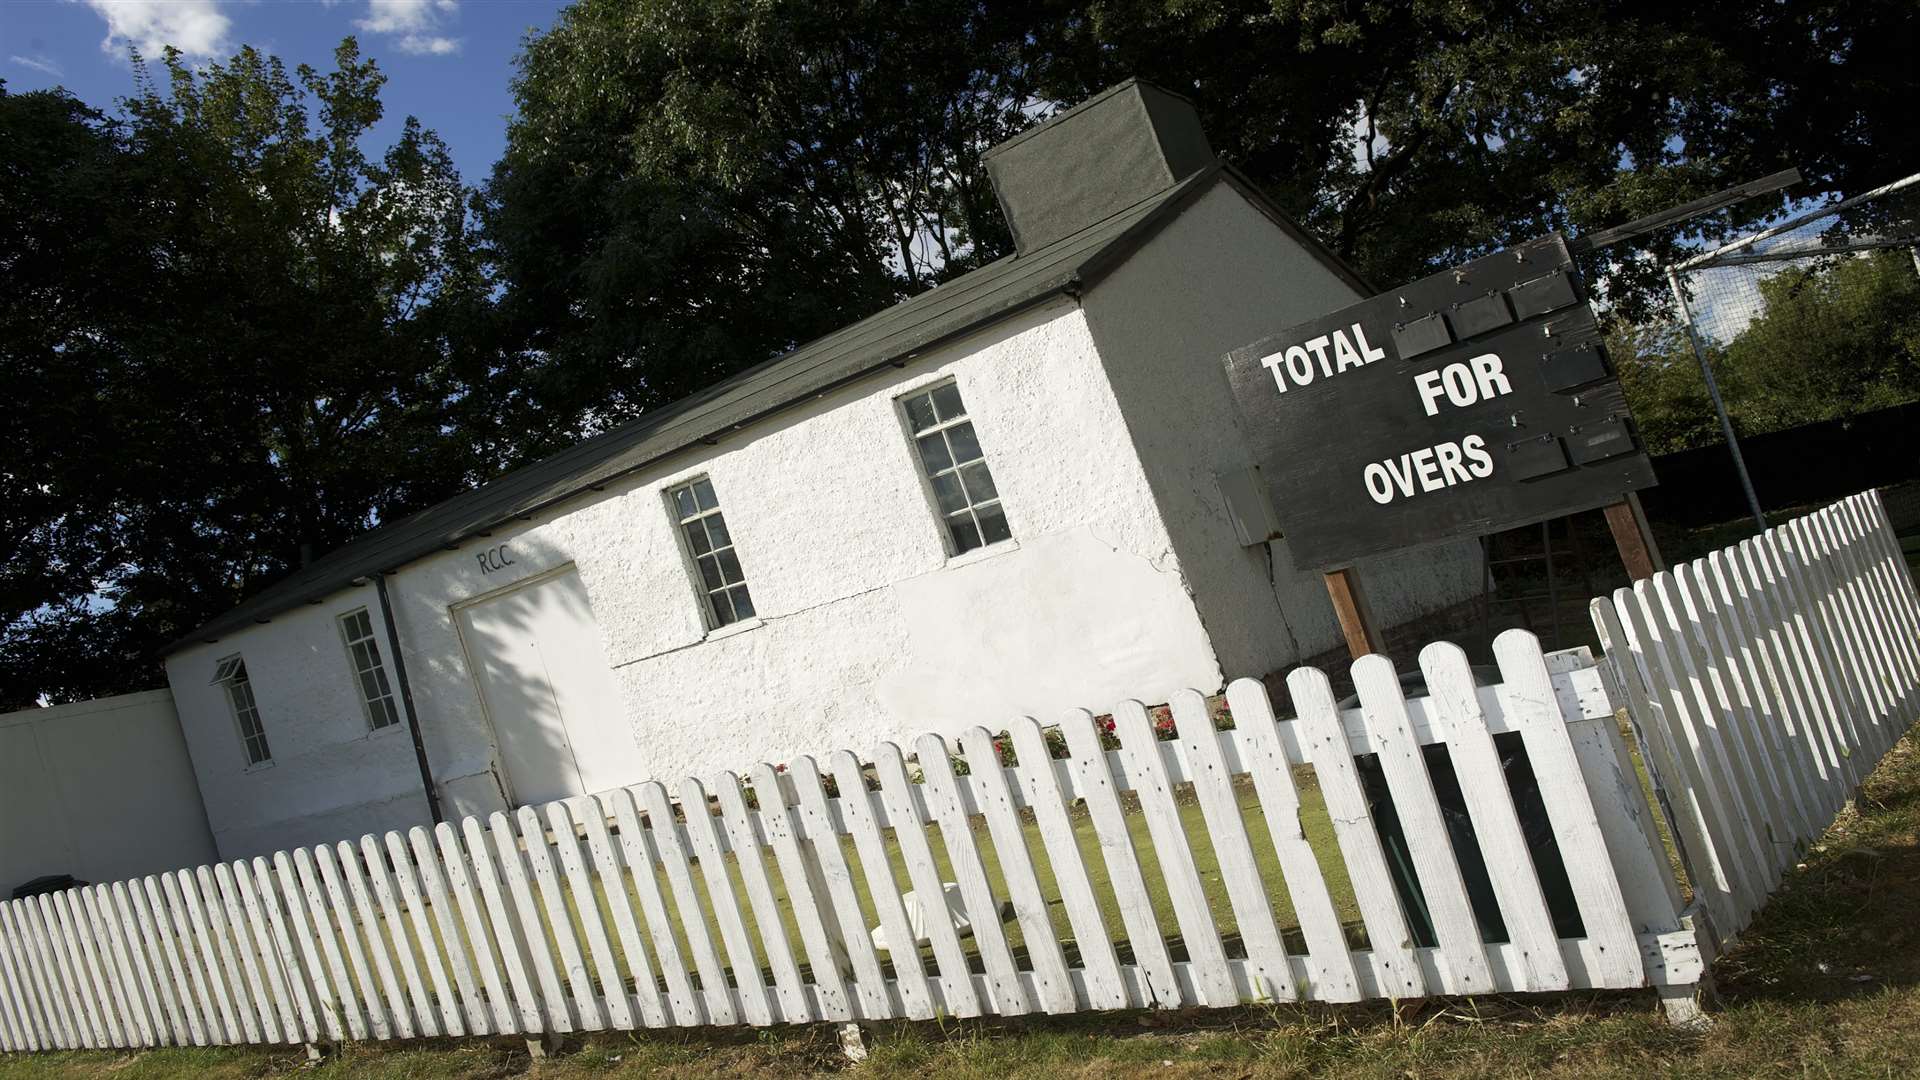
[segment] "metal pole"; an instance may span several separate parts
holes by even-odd
[[[403,705],[406,714],[420,777],[434,824],[441,824],[445,819],[426,753],[405,664],[398,640],[396,626],[392,611],[385,573],[377,572],[373,575],[383,614],[383,620]]]
[[[1697,362],[1702,372],[1707,390],[1719,421],[1751,512],[1759,530],[1764,532],[1768,526],[1710,364],[1693,325],[1693,320],[1676,268],[1670,266],[1666,272],[1676,302],[1678,312]]]

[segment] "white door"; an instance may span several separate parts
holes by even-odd
[[[481,696],[495,732],[501,764],[516,803],[524,806],[587,793],[633,780],[610,779],[610,773],[629,771],[635,752],[629,725],[605,659],[599,631],[577,570],[570,568],[458,609],[460,630]]]

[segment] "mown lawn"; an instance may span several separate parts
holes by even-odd
[[[875,1077],[1408,1076],[1748,1077],[1752,1076],[1891,1077],[1920,1075],[1920,817],[1920,746],[1909,736],[1871,778],[1855,810],[1844,814],[1717,971],[1724,1004],[1711,1031],[1692,1035],[1668,1029],[1648,993],[1568,995],[1341,1007],[1275,1007],[1165,1014],[1104,1014],[1072,1019],[875,1025],[873,1058],[853,1067],[838,1053],[829,1028],[622,1035],[577,1042],[556,1058],[533,1062],[517,1039],[386,1049],[354,1046],[309,1071],[297,1052],[230,1049],[0,1057],[0,1080],[54,1080],[111,1075],[128,1080],[229,1080],[286,1075],[384,1080],[388,1078],[791,1077],[834,1071]]]

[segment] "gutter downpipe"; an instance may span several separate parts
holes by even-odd
[[[427,799],[433,823],[437,826],[445,820],[436,787],[433,780],[413,699],[406,667],[398,639],[396,626],[392,611],[385,572],[376,572],[373,576],[382,609],[384,625],[410,733],[423,790]]]

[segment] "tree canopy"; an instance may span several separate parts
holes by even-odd
[[[152,686],[156,649],[322,551],[501,469],[678,398],[1009,252],[1010,239],[980,160],[984,149],[1130,75],[1192,97],[1216,149],[1372,281],[1387,285],[1553,229],[1578,235],[1796,163],[1811,181],[1796,196],[1856,191],[1920,169],[1920,144],[1909,138],[1918,9],[1903,0],[1498,3],[1493,0],[923,0],[742,3],[737,0],[577,0],[521,50],[506,152],[478,193],[464,186],[439,139],[412,120],[383,151],[368,150],[384,76],[348,39],[330,71],[294,70],[253,49],[196,70],[174,55],[112,116],[54,91],[0,97],[0,378],[27,391],[0,402],[0,705]],[[1619,320],[1627,387],[1656,446],[1711,437],[1697,376],[1659,331],[1633,330],[1664,303],[1658,267],[1685,244],[1779,208],[1778,198],[1609,251],[1588,268]],[[1725,348],[1730,380],[1780,402],[1828,392],[1793,366],[1788,319],[1829,319],[1813,302],[1786,303]],[[1916,392],[1907,356],[1844,407]],[[1835,322],[1834,364],[1853,356]]]
[[[0,406],[0,539],[9,555],[0,572],[0,702],[15,704],[152,686],[156,649],[278,576],[384,519],[411,512],[482,474],[475,450],[490,437],[475,389],[493,362],[469,330],[486,317],[489,283],[467,212],[467,195],[439,139],[412,122],[378,159],[362,152],[363,136],[380,117],[381,73],[346,42],[332,72],[294,71],[251,49],[196,72],[173,53],[116,120],[55,91],[0,96],[0,141],[9,147],[0,194],[0,382],[27,390]]]

